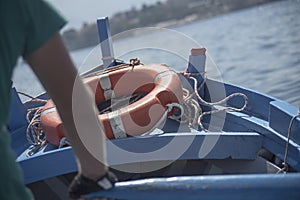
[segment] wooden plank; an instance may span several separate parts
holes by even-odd
[[[8,124],[8,128],[10,132],[12,132],[22,127],[27,125],[26,117],[27,111],[20,99],[17,92],[15,88],[12,88],[11,91],[11,100],[10,111],[10,115]]]
[[[127,138],[108,141],[107,145],[108,151],[108,163],[111,165],[117,165],[129,163],[152,161],[195,159],[223,159],[227,158],[238,159],[255,159],[262,144],[262,136],[256,133],[240,133],[236,132],[216,133],[206,133],[199,132],[195,133],[166,133],[161,135],[148,137],[143,137]]]
[[[262,135],[263,137],[263,142],[262,146],[275,155],[279,158],[283,160],[287,141],[287,138],[279,133],[275,130],[269,126],[269,122],[256,117],[247,115],[243,113],[235,112],[228,112],[226,116],[226,120],[231,121],[245,127]],[[300,171],[300,145],[291,140],[289,145],[289,149],[287,161],[294,169]]]
[[[262,137],[256,133],[214,133],[206,134],[200,132],[196,133],[171,133],[153,136],[135,137],[111,140],[107,140],[107,153],[108,163],[110,166],[141,162],[156,161],[163,161],[193,159],[223,159],[227,158],[248,160],[255,159],[262,144]],[[45,150],[27,158],[25,153],[19,156],[17,160],[21,166],[24,172],[25,184],[55,176],[72,172],[77,170],[75,159],[70,147],[65,148]]]
[[[10,134],[11,138],[11,147],[14,151],[16,155],[19,155],[27,149],[28,149],[30,145],[26,137],[26,133],[27,125],[26,125],[14,131]]]
[[[208,79],[206,83],[205,98],[205,99],[209,101],[211,100],[210,95],[214,94],[214,101],[223,99],[224,97],[234,93],[239,92],[245,94],[248,98],[248,105],[245,111],[244,112],[252,116],[254,116],[258,117],[267,121],[268,120],[269,112],[269,104],[270,102],[275,100],[275,99],[271,97],[253,90],[248,89],[234,85],[220,82],[215,80]],[[236,97],[230,100],[226,103],[230,106],[237,107],[242,107],[244,103],[244,99],[240,97]]]
[[[103,67],[106,68],[114,64],[114,54],[111,36],[110,32],[109,23],[108,17],[103,17],[105,18],[101,18],[97,19],[97,24],[98,32],[100,43],[101,51],[102,53]]]
[[[48,152],[40,152],[30,157],[26,157],[26,152],[18,157],[16,161],[19,163],[23,171],[24,179],[24,183],[27,184],[38,181],[65,174],[77,171],[77,167],[74,154],[73,153],[71,147],[65,147],[67,148],[53,150]]]
[[[291,119],[298,114],[298,108],[287,103],[282,101],[272,101],[270,103],[269,124],[271,128],[272,128],[282,135],[286,137],[287,137],[288,133],[288,130]],[[300,145],[300,117],[298,117],[294,122],[292,127],[291,129],[290,138],[296,143]]]
[[[300,199],[300,173],[296,174],[289,174],[239,175],[203,176],[160,178],[155,178],[123,182],[117,183],[115,187],[111,190],[93,193],[94,194],[85,195],[86,198],[105,197],[116,199],[145,200],[163,200],[168,199],[177,200],[196,200],[200,199],[221,200],[227,199],[236,200],[265,199],[263,200],[286,199],[292,200]]]

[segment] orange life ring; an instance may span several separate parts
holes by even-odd
[[[104,126],[104,130],[107,138],[110,139],[140,135],[149,131],[160,121],[168,108],[168,105],[174,103],[180,104],[182,101],[183,93],[180,79],[174,70],[164,65],[153,64],[149,65],[138,65],[133,67],[126,64],[113,68],[109,68],[98,74],[93,74],[86,77],[82,80],[95,92],[95,99],[96,105],[114,97],[119,97],[137,92],[147,93],[146,95],[137,101],[119,109],[105,114],[99,114],[99,120]],[[50,99],[43,108],[41,116],[41,125],[48,141],[57,146],[59,145],[60,141],[64,136],[64,132],[63,125],[53,103]]]

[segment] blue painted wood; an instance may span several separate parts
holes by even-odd
[[[220,100],[224,98],[224,87],[225,89],[226,96],[238,92],[244,93],[248,97],[249,103],[245,111],[244,112],[249,114],[249,115],[258,117],[267,121],[269,116],[269,103],[272,101],[276,100],[276,99],[258,92],[253,90],[248,89],[234,85],[229,84],[220,82],[215,80],[208,79],[206,82],[206,86],[207,88],[205,91],[205,96],[204,94],[205,100],[211,101],[210,100],[210,93],[213,93],[216,99]],[[240,97],[236,97],[229,101],[228,100],[228,105],[236,107],[241,107],[244,103],[243,99]],[[218,94],[220,94],[219,96],[218,98]]]
[[[300,174],[268,174],[260,175],[256,174],[254,175],[240,175],[206,176],[181,177],[163,178],[155,178],[117,183],[115,187],[111,190],[94,193],[84,196],[87,198],[104,197],[108,197],[116,199],[137,200],[143,199],[144,200],[163,200],[168,199],[177,200],[197,200],[201,199],[220,200],[228,199],[233,200],[251,200],[255,199],[274,200],[279,199],[300,200]]]
[[[67,148],[53,150],[48,152],[40,152],[30,157],[26,157],[26,151],[18,157],[16,161],[19,163],[23,171],[24,177],[24,183],[27,184],[37,181],[42,180],[53,177],[77,171],[77,167],[74,155],[72,151],[71,147],[65,147]]]
[[[272,128],[282,135],[286,137],[288,133],[288,129],[291,119],[298,114],[298,108],[295,107],[282,101],[271,101],[270,104],[269,123],[271,128]],[[299,144],[300,144],[300,117],[298,117],[294,122],[291,131],[290,138],[295,142]]]
[[[238,159],[255,159],[262,144],[262,139],[260,135],[255,133],[211,133],[207,134],[199,133],[167,133],[158,136],[144,137],[128,138],[113,140],[107,143],[107,153],[108,163],[111,165],[117,165],[127,163],[169,160],[202,159],[223,159],[227,158]]]
[[[148,136],[107,141],[109,165],[115,165],[134,162],[187,159],[223,159],[227,158],[238,159],[255,159],[259,150],[263,147],[283,160],[286,141],[286,125],[294,111],[274,98],[265,95],[248,89],[212,80],[207,80],[205,89],[200,91],[204,96],[206,100],[212,99],[212,94],[217,95],[217,100],[236,92],[241,92],[247,95],[250,103],[244,113],[228,112],[226,117],[225,126],[226,133],[213,133],[205,134],[201,132],[187,133],[182,128],[178,134],[176,125],[163,127],[168,133],[162,135]],[[120,183],[111,191],[96,194],[96,196],[106,195],[110,197],[126,199],[227,199],[300,199],[300,179],[299,174],[275,175],[260,175],[208,176],[185,177],[141,180]],[[11,116],[13,148],[19,156],[17,160],[24,171],[25,184],[72,172],[78,171],[73,153],[70,147],[59,149],[53,148],[49,145],[31,157],[26,157],[26,151],[28,144],[25,137],[24,112],[27,108],[37,105],[32,103],[22,106],[16,95],[13,99],[13,109],[20,110],[19,114]],[[108,20],[108,18],[97,19],[97,22],[104,66],[115,65]],[[299,137],[293,133],[290,143],[287,161],[295,170],[300,171],[300,154]],[[188,72],[203,72],[204,68],[195,67],[198,60],[194,57],[190,57]],[[241,107],[244,101],[239,97],[229,101],[228,106]],[[131,156],[125,156],[116,151],[115,146],[128,152],[139,153]],[[158,151],[173,143],[177,139],[178,139],[168,151]],[[299,128],[299,121],[297,120],[292,132],[297,132]],[[183,144],[188,144],[186,149],[181,150]],[[205,154],[202,147],[209,149]],[[146,156],[148,152],[157,152]],[[209,122],[209,117],[206,118],[205,123]],[[198,77],[200,83],[203,77]],[[174,154],[179,150],[180,154]],[[47,98],[46,93],[42,96]],[[225,92],[225,95],[218,95]]]
[[[289,145],[289,149],[288,153],[287,160],[286,160],[290,167],[299,172],[300,170],[300,148],[297,148],[293,145]],[[285,146],[279,145],[278,144],[276,141],[269,139],[265,139],[263,142],[263,147],[269,151],[282,160],[284,159],[285,150]]]
[[[268,121],[263,120],[256,117],[247,115],[247,114],[236,112],[228,112],[225,119],[241,125],[264,136],[263,138],[263,142],[262,146],[275,155],[279,158],[283,160],[287,141],[287,138],[283,136],[270,127]],[[295,170],[300,171],[300,145],[290,140],[288,158],[288,162]]]
[[[11,101],[10,112],[10,116],[8,126],[9,131],[12,132],[22,127],[27,125],[26,116],[27,111],[24,107],[22,102],[21,101],[15,88],[12,88],[11,91]]]
[[[103,17],[105,18],[101,18],[97,19],[98,34],[99,36],[101,51],[102,53],[103,67],[106,68],[112,65],[114,65],[114,55],[112,41],[110,32],[109,23],[108,17]]]
[[[182,156],[183,159],[195,159],[196,155],[194,154],[198,154],[198,158],[203,159],[224,159],[228,158],[237,159],[249,160],[256,159],[259,151],[262,146],[262,140],[263,140],[262,136],[256,133],[252,132],[245,133],[237,132],[228,132],[226,133],[207,133],[200,139],[196,138],[186,152]],[[208,154],[202,157],[200,151],[204,152],[205,150],[208,146],[212,148]],[[214,139],[218,139],[216,143],[212,142]],[[207,147],[204,147],[205,144]],[[210,145],[214,145],[213,147]]]
[[[27,125],[13,131],[12,133],[11,131],[11,146],[14,151],[16,155],[19,155],[27,149],[28,149],[30,145],[29,145],[26,137],[26,133]]]
[[[152,161],[187,160],[188,159],[223,159],[227,158],[249,160],[255,159],[262,144],[262,137],[256,133],[214,133],[206,134],[196,133],[180,133],[179,135],[175,133],[156,136],[142,137],[132,137],[107,141],[107,155],[109,166],[130,163]],[[73,153],[70,147],[59,149],[44,149],[30,157],[26,157],[26,152],[20,155],[17,160],[24,172],[26,184],[36,181],[72,172],[77,170]],[[212,141],[217,138],[217,141],[207,153],[206,151],[208,147],[204,147],[203,140],[211,147],[209,141]],[[164,148],[172,142],[172,140],[178,140],[165,151],[158,151],[162,148]],[[186,144],[187,144],[187,148],[179,148],[181,147]],[[122,149],[122,151],[116,151],[116,149]]]
[[[193,56],[195,55],[190,55],[189,58],[188,66],[186,72],[190,73],[195,74],[199,73],[204,75],[205,70],[206,56],[207,55],[201,55]],[[198,87],[200,86],[203,81],[204,80],[202,75],[198,75],[200,76],[193,76],[197,78],[198,83]],[[200,96],[202,97],[204,94],[204,88],[200,88],[199,92],[198,90]],[[193,84],[192,80],[190,83]],[[192,87],[193,89],[193,86]]]
[[[239,122],[237,122],[233,120],[229,120],[228,116],[227,114],[226,119],[222,130],[225,132],[231,131],[233,130],[239,132],[249,132],[254,131],[248,127],[247,127],[238,121]]]

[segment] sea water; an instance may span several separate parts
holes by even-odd
[[[120,59],[127,61],[131,58],[139,57],[143,63],[165,63],[179,71],[185,70],[190,48],[197,45],[204,46],[208,52],[209,58],[213,60],[214,69],[208,69],[208,77],[215,78],[217,73],[219,78],[224,81],[262,92],[288,102],[298,107],[300,106],[300,1],[290,0],[271,3],[215,17],[205,20],[195,22],[166,29],[161,29],[162,33],[152,32],[150,28],[142,28],[138,35],[128,38],[117,40],[118,36],[115,36],[114,46],[115,56]],[[14,86],[20,91],[27,93],[33,96],[40,94],[44,90],[30,69],[23,61],[19,61],[13,77]],[[98,46],[70,52],[74,62],[80,71],[85,71],[101,63],[101,54]]]

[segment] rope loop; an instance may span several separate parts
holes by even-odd
[[[165,112],[163,116],[156,125],[158,126],[169,117],[170,118],[179,122],[180,123],[187,123],[191,127],[196,129],[200,126],[201,129],[207,132],[203,124],[202,120],[205,115],[210,115],[219,112],[230,110],[240,112],[246,109],[248,102],[248,98],[245,94],[241,93],[235,93],[230,95],[219,101],[215,102],[207,102],[199,95],[198,90],[203,87],[207,79],[206,72],[199,73],[177,72],[193,82],[193,92],[186,88],[183,88],[183,102],[180,104],[176,103],[172,103],[168,104]],[[40,124],[41,110],[42,107],[35,107],[37,108],[28,109],[28,112],[26,118],[28,122],[28,128],[27,126],[26,136],[29,143],[35,146],[40,146],[45,143],[46,139]],[[113,99],[110,106],[100,111],[101,115],[103,113],[110,112],[112,110],[123,106],[125,101],[131,103],[136,101],[143,97],[143,94],[134,94],[129,96],[125,96]],[[134,68],[134,66],[142,64],[138,58],[130,59],[129,64],[123,64],[100,70],[91,74],[87,75],[87,77],[109,73],[118,70],[130,67]],[[228,106],[223,105],[229,100],[238,96],[242,97],[244,100],[244,104],[240,108]],[[22,94],[32,99],[30,101],[37,101],[43,103],[47,102],[46,100],[38,99],[29,95],[19,92]],[[200,105],[208,106],[214,108],[212,111],[203,112]],[[200,76],[204,79],[199,86],[196,76]],[[169,114],[174,108],[178,108],[179,112],[173,112],[171,116]],[[67,145],[67,140],[62,140],[61,146]],[[218,109],[216,108],[218,105]]]
[[[185,123],[188,122],[189,126],[197,128],[199,125],[202,130],[203,130],[207,132],[208,130],[204,128],[202,121],[202,120],[205,115],[209,115],[224,111],[230,110],[238,112],[241,112],[245,110],[248,104],[248,98],[245,94],[241,93],[234,93],[217,102],[208,102],[206,101],[199,95],[198,90],[203,87],[207,79],[206,72],[201,73],[197,73],[177,72],[180,74],[193,81],[193,90],[192,94],[188,89],[185,88],[183,89],[184,97],[183,107],[185,111],[184,112],[184,118],[181,122]],[[202,110],[200,104],[206,106],[210,107],[221,106],[229,100],[240,95],[244,100],[244,103],[242,107],[238,108],[229,106],[222,106],[224,107],[218,109],[205,112],[202,112]],[[199,87],[198,85],[198,80],[194,77],[196,76],[203,76],[203,80]]]
[[[26,120],[28,124],[26,131],[26,138],[28,142],[32,146],[26,154],[27,156],[31,156],[35,153],[46,144],[46,139],[42,129],[41,126],[40,122],[41,110],[43,106],[39,106],[34,108],[28,108],[26,116]],[[27,101],[23,104],[34,102],[42,103],[43,105],[48,101],[46,100],[37,98],[23,92],[18,91],[18,94],[20,94],[29,98],[31,99]]]
[[[297,114],[293,117],[292,118],[290,121],[288,129],[287,140],[285,150],[284,159],[282,163],[283,167],[276,173],[286,173],[288,170],[287,158],[288,154],[290,140],[291,130],[294,122],[299,116],[300,118],[300,107],[298,113],[299,114]]]

